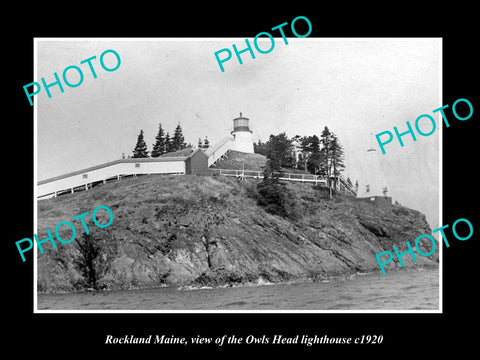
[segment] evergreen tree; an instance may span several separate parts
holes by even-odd
[[[167,132],[165,136],[165,153],[168,153],[174,151],[173,149],[172,151],[172,141],[170,137],[169,132]]]
[[[186,143],[185,143],[182,129],[180,125],[180,123],[179,122],[177,126],[176,126],[172,140],[171,149],[171,151],[177,151],[185,148],[186,147]]]
[[[143,130],[141,130],[139,136],[138,134],[137,143],[133,151],[133,158],[144,158],[148,157],[147,145],[146,144],[144,140]]]
[[[332,140],[330,146],[331,165],[332,169],[331,168],[331,173],[334,177],[334,188],[337,184],[338,178],[345,167],[344,162],[344,151],[342,146],[337,136],[332,133]]]
[[[310,147],[310,138],[306,136],[304,136],[299,139],[299,141],[301,146],[302,152],[303,152],[305,156],[303,157],[308,157],[308,155]]]
[[[297,165],[297,169],[302,170],[306,170],[306,164],[307,160],[306,156],[303,152],[299,154]]]
[[[327,126],[326,125],[321,134],[320,141],[322,146],[321,153],[322,161],[320,165],[320,172],[327,177],[327,182],[330,187],[331,167],[331,149],[332,135]]]
[[[286,133],[284,132],[277,135],[271,135],[267,144],[267,150],[266,157],[270,160],[271,164],[270,165],[273,171],[280,172],[282,167],[293,167],[295,162],[294,157],[292,150],[291,140],[287,138]]]
[[[279,179],[281,175],[281,167],[279,167],[277,163],[272,160],[268,158],[267,159],[264,166],[263,167],[263,177],[264,181],[270,180],[275,183],[279,182]]]
[[[301,155],[300,153],[298,168],[307,171],[307,166],[308,160],[310,156],[310,144],[309,137],[305,136],[301,137],[299,140],[301,147]]]
[[[208,140],[206,135],[204,142],[203,143],[203,148],[207,149],[208,147],[209,149],[209,140]]]
[[[310,173],[315,174],[319,173],[320,171],[322,160],[320,150],[320,142],[319,138],[315,135],[314,135],[308,138],[308,148],[310,156],[309,157],[307,161],[307,169]]]
[[[165,153],[165,139],[164,132],[162,128],[161,124],[159,124],[159,130],[156,137],[156,141],[154,145],[151,153],[151,157],[158,157],[164,153]]]
[[[262,143],[260,139],[259,138],[258,143],[253,142],[254,149],[254,153],[259,153],[257,154],[265,155],[266,157],[267,151],[267,143]]]

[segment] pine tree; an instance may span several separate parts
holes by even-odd
[[[315,174],[319,173],[322,161],[320,150],[320,142],[319,138],[315,135],[314,135],[308,138],[309,145],[308,147],[309,153],[309,157],[307,161],[307,169],[310,173]]]
[[[141,130],[139,136],[138,134],[137,143],[133,151],[133,158],[144,158],[148,157],[147,145],[146,144],[144,140],[143,130]]]
[[[320,166],[322,175],[323,173],[327,178],[327,182],[330,187],[331,167],[331,153],[330,155],[331,149],[332,135],[327,126],[325,127],[321,134],[320,141],[322,147],[321,152],[322,162]]]
[[[179,123],[176,127],[174,133],[174,135],[172,139],[172,147],[171,151],[177,151],[185,148],[186,147],[186,143],[185,143],[182,129]]]
[[[305,136],[304,136],[299,139],[299,140],[301,148],[301,153],[299,159],[299,168],[303,170],[307,171],[307,163],[310,156],[310,144],[309,137]]]
[[[172,148],[172,142],[168,131],[165,136],[165,153],[168,153],[173,151]]]
[[[337,184],[338,178],[345,167],[344,162],[344,151],[342,146],[337,136],[332,133],[332,140],[330,146],[331,163],[332,169],[331,174],[334,176],[335,188]]]
[[[277,172],[281,172],[281,167],[293,167],[295,162],[293,153],[292,148],[291,140],[287,137],[285,132],[278,135],[270,135],[269,141],[267,142],[267,146],[266,157],[270,160],[271,164],[270,165],[273,171]]]
[[[204,142],[203,143],[203,148],[207,149],[208,147],[209,149],[209,140],[208,140],[206,135]]]
[[[267,143],[262,143],[260,139],[259,138],[258,143],[253,142],[254,149],[254,153],[259,153],[257,154],[265,155],[266,157],[267,151]]]
[[[151,157],[158,157],[164,153],[165,153],[165,138],[163,129],[160,122],[159,126],[159,130],[156,137],[156,141],[154,145],[151,153]]]

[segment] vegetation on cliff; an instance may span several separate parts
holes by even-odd
[[[378,252],[392,249],[393,244],[403,250],[406,242],[431,231],[422,213],[397,205],[382,209],[368,202],[358,201],[346,195],[338,194],[331,200],[324,188],[300,183],[288,183],[283,185],[289,197],[289,210],[296,216],[280,216],[259,204],[258,180],[243,180],[220,176],[160,176],[152,175],[122,180],[82,192],[38,202],[38,234],[40,238],[47,227],[53,230],[60,221],[68,221],[74,215],[102,205],[108,206],[114,214],[113,225],[103,230],[90,225],[91,239],[82,238],[79,225],[75,242],[60,245],[55,249],[47,249],[43,255],[38,254],[38,290],[42,292],[74,291],[87,288],[122,289],[145,287],[194,285],[229,285],[264,280],[275,282],[298,279],[321,279],[328,276],[359,272],[380,271],[375,256]],[[415,263],[405,256],[403,260],[406,266],[438,266],[438,255],[419,257]],[[91,254],[90,265],[82,265]],[[92,245],[90,240],[95,240],[97,246],[84,248]]]

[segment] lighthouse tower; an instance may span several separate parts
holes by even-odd
[[[249,119],[242,116],[242,114],[240,111],[240,117],[233,119],[233,123],[234,127],[231,133],[234,139],[234,145],[232,149],[238,151],[248,153],[254,153],[252,134],[252,132],[249,127]]]

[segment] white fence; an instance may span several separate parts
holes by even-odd
[[[309,174],[287,173],[279,173],[279,179],[282,180],[304,182],[312,182],[316,183],[327,184],[326,178],[318,175]],[[242,177],[257,178],[263,178],[263,171],[247,170],[241,170],[219,169],[209,169],[213,172],[217,172],[221,175],[226,176],[232,176],[242,178]]]
[[[309,182],[317,184],[321,184],[327,186],[327,178],[324,176],[310,174],[292,173],[277,173],[280,175],[279,178],[281,180],[297,182]],[[209,169],[213,172],[223,176],[229,176],[241,178],[252,178],[261,179],[264,177],[262,171],[250,170],[242,170],[220,169]],[[337,190],[347,192],[355,196],[357,193],[355,187],[347,181],[341,175],[337,182]]]

